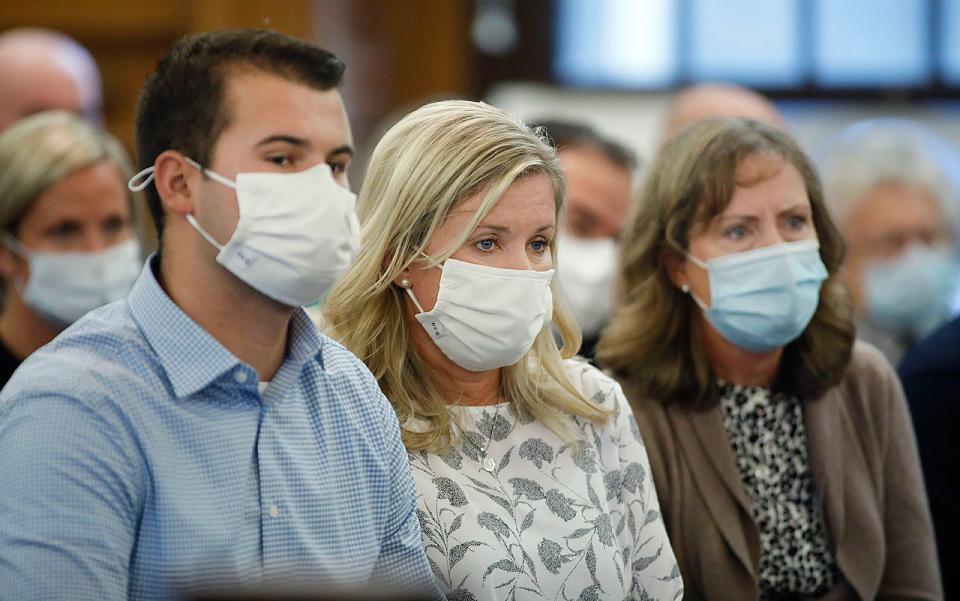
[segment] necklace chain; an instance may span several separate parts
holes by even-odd
[[[498,402],[495,414],[491,421],[490,430],[485,444],[481,445],[477,445],[469,436],[464,435],[463,438],[478,450],[481,455],[481,467],[487,472],[492,473],[496,467],[496,463],[488,453],[489,446],[491,445],[493,433],[496,427],[496,421],[499,415],[500,406],[503,402]],[[502,396],[499,396],[498,401],[502,401]]]

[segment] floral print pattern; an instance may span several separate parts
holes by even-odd
[[[579,361],[569,361],[572,379],[590,400],[617,412],[607,425],[600,426],[574,419],[575,440],[565,441],[538,422],[517,415],[509,405],[461,408],[466,431],[447,452],[439,456],[423,452],[409,455],[417,487],[418,511],[425,550],[435,577],[453,600],[547,599],[551,601],[598,600],[681,600],[683,583],[664,528],[646,454],[636,423],[618,384],[594,368]],[[492,474],[482,470],[480,449],[490,436],[488,452],[497,464]]]

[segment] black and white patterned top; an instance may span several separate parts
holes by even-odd
[[[829,548],[816,493],[814,480],[808,465],[805,428],[801,403],[794,397],[781,393],[772,394],[769,388],[737,386],[721,382],[721,405],[725,428],[729,435],[746,492],[753,503],[754,514],[760,533],[760,587],[762,600],[799,596],[818,597],[830,591],[834,585],[835,561]]]
[[[683,581],[660,512],[646,452],[634,416],[618,384],[592,366],[571,359],[565,363],[572,382],[588,400],[617,413],[607,424],[597,425],[575,418],[569,440],[564,440],[539,421],[513,411],[510,404],[458,408],[466,428],[458,442],[442,455],[417,452],[409,456],[417,491],[417,510],[427,557],[436,578],[451,601],[680,601],[683,595]],[[483,468],[480,448],[486,447],[496,466],[489,472]]]

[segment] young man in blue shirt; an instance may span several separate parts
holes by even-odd
[[[197,587],[296,584],[351,587],[373,583],[403,591],[431,587],[431,573],[421,547],[413,487],[395,415],[363,364],[333,341],[319,335],[299,306],[319,300],[349,261],[356,245],[356,220],[346,178],[353,142],[338,88],[343,66],[332,54],[283,34],[239,29],[184,38],[162,59],[142,90],[137,117],[137,147],[150,208],[161,238],[161,251],[149,259],[128,299],[93,311],[24,363],[0,396],[0,598],[166,599]]]

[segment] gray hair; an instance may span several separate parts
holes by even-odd
[[[918,123],[903,119],[879,118],[857,122],[843,130],[821,151],[818,162],[827,203],[838,222],[843,223],[852,211],[875,186],[885,183],[896,183],[910,186],[927,192],[939,205],[955,245],[960,239],[960,163],[955,150],[942,138]]]
[[[122,177],[129,179],[133,173],[130,159],[120,143],[109,134],[74,114],[61,111],[51,111],[33,115],[17,122],[0,134],[0,230],[13,230],[29,207],[47,190],[74,172],[107,160],[116,164]]]

